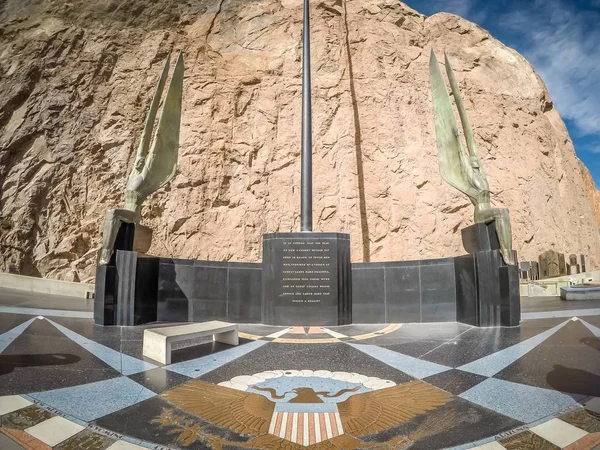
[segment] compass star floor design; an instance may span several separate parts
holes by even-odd
[[[91,317],[91,302],[0,289],[0,448],[62,449],[133,449],[137,448],[218,449],[405,449],[477,448],[494,449],[592,449],[600,444],[600,302],[561,302],[553,298],[523,298],[523,322],[515,328],[477,328],[455,323],[355,325],[340,327],[275,327],[260,325],[240,325],[240,346],[232,347],[202,339],[174,351],[172,365],[163,365],[142,356],[143,328],[95,327]]]

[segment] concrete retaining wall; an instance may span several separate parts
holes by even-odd
[[[0,273],[0,287],[31,292],[72,297],[85,298],[88,294],[94,292],[94,285],[90,284],[62,281],[4,273]]]

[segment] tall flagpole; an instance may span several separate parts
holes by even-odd
[[[311,82],[310,59],[310,25],[309,0],[304,0],[303,27],[303,47],[302,70],[302,114],[301,159],[301,231],[312,231],[312,125],[311,102]]]

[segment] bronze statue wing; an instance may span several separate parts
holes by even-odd
[[[452,395],[446,392],[420,380],[415,380],[410,382],[388,388],[355,395],[338,404],[338,408],[344,432],[355,436],[366,436],[398,425],[446,403],[451,400]]]
[[[434,110],[434,119],[438,153],[438,159],[440,174],[445,181],[460,191],[472,198],[476,197],[479,193],[469,182],[468,174],[469,164],[468,157],[460,142],[460,137],[449,94],[436,57],[432,49],[430,60],[430,80]]]
[[[165,99],[152,145],[146,158],[145,164],[141,174],[143,180],[137,188],[140,196],[144,198],[167,183],[176,173],[181,117],[184,68],[183,57],[180,52],[175,68]]]
[[[160,395],[165,400],[187,412],[195,414],[206,420],[222,427],[228,428],[238,433],[257,435],[269,432],[268,431],[275,404],[262,395],[245,392],[205,382],[201,380],[192,380]]]

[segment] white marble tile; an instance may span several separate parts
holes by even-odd
[[[473,450],[506,450],[506,448],[496,441],[494,441],[480,446],[474,447]]]
[[[118,440],[120,441],[117,441],[106,449],[107,450],[129,450],[144,449],[144,447],[139,446],[122,440]]]
[[[20,396],[16,395],[12,395],[10,396],[6,396],[0,397],[0,416],[13,412],[31,405],[33,404],[29,401]]]
[[[585,431],[559,419],[555,418],[532,428],[530,430],[548,441],[562,448],[567,446],[589,434]]]
[[[78,433],[84,429],[84,427],[59,416],[55,416],[32,427],[26,429],[25,431],[32,436],[50,446],[53,447]]]

